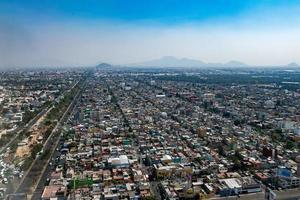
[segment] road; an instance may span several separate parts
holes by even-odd
[[[60,142],[61,136],[60,134],[56,140],[55,145],[51,150],[51,154],[47,162],[48,164],[43,167],[42,173],[36,183],[37,183],[33,189],[33,193],[31,199],[34,200],[41,199],[42,194],[48,177],[52,169],[52,167],[53,166],[49,165],[50,160],[54,160],[56,157],[60,156],[60,152],[56,150],[60,145]],[[60,122],[57,124],[63,125],[73,111],[77,104],[77,101],[80,94],[80,90],[75,97],[73,101],[70,105],[68,109],[70,111],[68,115],[65,113],[68,113],[68,111],[63,114],[66,115],[62,117]],[[55,127],[58,128],[60,127]]]
[[[32,119],[26,124],[17,128],[18,129],[13,132],[15,132],[15,136],[4,146],[0,149],[0,154],[4,154],[8,147],[10,147],[15,141],[16,143],[19,138],[20,134],[29,130],[35,125],[40,118],[44,115],[53,107],[52,104],[47,107],[43,109]],[[14,177],[16,178],[12,180],[9,180],[9,184],[7,185],[5,195],[13,193],[16,189],[20,182],[20,180],[18,177]],[[57,100],[67,93],[67,91],[66,90],[63,94],[56,98],[56,100]],[[74,84],[71,89],[75,87],[78,83],[78,82]]]
[[[42,147],[43,152],[49,152],[50,154],[49,158],[45,158],[37,157],[35,159],[32,163],[27,172],[24,176],[19,185],[15,191],[13,195],[8,195],[8,199],[24,199],[21,197],[16,195],[21,194],[32,194],[35,189],[36,188],[48,165],[49,161],[51,158],[51,156],[55,150],[58,143],[60,134],[58,130],[59,130],[62,124],[66,121],[67,117],[67,116],[73,108],[73,107],[78,96],[80,89],[78,92],[59,121],[54,128],[48,138],[44,144],[43,149]]]
[[[23,131],[27,131],[28,130],[40,119],[40,117],[44,115],[51,107],[46,107],[48,108],[45,108],[40,112],[32,119],[25,125],[17,128],[14,132],[16,132],[15,136],[4,146],[0,149],[0,154],[4,153],[5,150],[9,147],[10,147],[13,142],[16,141],[19,136]],[[13,134],[12,132],[11,134]]]
[[[275,191],[275,192],[277,195],[277,199],[280,200],[293,200],[300,199],[300,189],[298,188],[296,189],[292,189],[279,191]]]
[[[152,193],[156,200],[160,200],[162,199],[160,193],[159,186],[159,182],[153,181],[151,181],[150,184],[151,189],[151,193]]]
[[[140,155],[140,150],[138,144],[137,146],[138,141],[136,136],[132,142],[132,146],[134,149],[136,154],[135,155],[138,161],[141,166],[142,170],[147,173],[150,174],[150,168],[144,165],[142,158]],[[154,196],[156,200],[161,200],[161,197],[158,185],[159,185],[159,182],[155,181],[150,181],[150,188],[151,192]],[[129,127],[131,126],[130,122],[131,121],[127,119],[126,115],[123,115],[123,120],[128,122]],[[119,105],[117,101],[116,104],[120,110],[121,114],[122,113],[122,109]],[[114,95],[113,91],[111,91],[112,93],[112,95]],[[107,86],[110,90],[108,83]],[[130,97],[134,98],[133,96]],[[136,90],[135,92],[137,92]],[[140,96],[142,96],[141,94]]]
[[[265,200],[265,194],[264,192],[260,192],[258,193],[248,194],[240,195],[239,197],[235,196],[225,197],[218,197],[216,196],[212,198],[209,199],[214,200],[233,200],[237,199],[242,200]],[[276,194],[277,195],[276,200],[296,200],[300,199],[300,189],[298,188],[294,189],[291,189],[278,191],[274,191]]]
[[[51,109],[50,105],[48,108],[45,108],[39,113],[31,120],[25,125],[21,127],[18,128],[18,130],[16,130],[16,134],[5,146],[0,149],[0,154],[4,154],[8,147],[10,147],[13,143],[18,141],[20,134],[27,131],[34,126],[39,119],[50,109]],[[13,180],[9,180],[9,182],[5,188],[6,188],[5,195],[8,194],[13,193],[15,189],[15,188],[19,183],[19,177],[15,177]]]
[[[48,110],[52,108],[52,103],[51,106],[49,106],[43,109],[32,119],[26,124],[23,126],[18,127],[14,132],[16,133],[14,137],[4,146],[0,149],[0,154],[4,153],[5,150],[9,147],[10,147],[13,142],[17,139],[20,134],[21,133],[30,129],[45,113],[47,113]],[[61,95],[54,100],[55,101],[62,97],[68,92],[74,88],[74,87],[78,85],[79,81],[77,81],[71,88],[66,91]]]

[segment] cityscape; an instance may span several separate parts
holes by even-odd
[[[189,70],[175,69],[118,68],[107,64],[101,64],[95,67],[78,69],[48,69],[1,72],[1,196],[10,199],[176,199],[265,199],[266,193],[274,194],[280,199],[299,197],[300,177],[300,156],[298,144],[300,136],[299,112],[300,100],[299,85],[300,69],[196,69]]]
[[[0,200],[210,200],[300,200],[300,14],[300,0],[263,0],[150,0],[42,0],[0,0]]]

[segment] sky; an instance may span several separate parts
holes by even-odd
[[[115,64],[128,64],[155,59],[165,56],[183,57],[201,60],[205,62],[227,62],[231,60],[237,60],[252,65],[285,65],[292,62],[300,63],[300,0],[0,0],[0,67],[25,66],[71,66],[94,65],[103,62]]]

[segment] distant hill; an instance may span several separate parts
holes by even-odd
[[[166,56],[161,58],[153,60],[137,63],[129,64],[129,66],[140,67],[199,67],[204,66],[207,64],[201,61],[185,58],[181,58],[181,59],[174,57],[170,56]]]
[[[114,66],[113,65],[106,63],[101,63],[97,65],[96,68],[106,69],[110,69]]]
[[[233,61],[230,61],[224,64],[224,66],[233,67],[247,67],[248,65],[239,61],[231,60]]]
[[[227,63],[206,63],[202,61],[193,59],[185,58],[178,58],[170,56],[166,56],[161,58],[143,62],[137,63],[129,64],[126,66],[139,67],[191,67],[195,68],[214,67],[244,67],[248,66],[248,65],[238,61],[231,61]]]
[[[300,67],[300,65],[296,64],[298,63],[293,62],[291,63],[290,63],[287,65],[285,66],[289,67],[296,68]]]
[[[101,63],[96,66],[99,69],[117,69],[126,67],[143,68],[143,67],[150,68],[215,68],[237,68],[258,67],[275,67],[296,68],[300,68],[298,64],[293,62],[286,65],[270,66],[256,66],[248,65],[242,62],[234,60],[230,61],[226,63],[206,63],[200,60],[191,59],[187,58],[178,58],[170,56],[166,56],[158,59],[151,60],[143,62],[129,64],[121,65],[112,65],[108,63]]]

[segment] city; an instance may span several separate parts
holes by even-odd
[[[0,200],[226,200],[300,200],[300,10],[300,0],[122,0],[0,0]]]
[[[299,86],[300,74],[299,69],[288,70],[284,69],[235,69],[183,70],[125,68],[121,70],[114,70],[114,66],[106,67],[102,64],[96,67],[79,69],[51,70],[33,70],[26,72],[2,72],[1,77],[1,153],[1,196],[10,199],[177,199],[220,199],[224,198],[261,199],[270,191],[280,199],[300,197],[300,154],[299,150],[300,110]],[[27,81],[31,83],[28,88]]]

